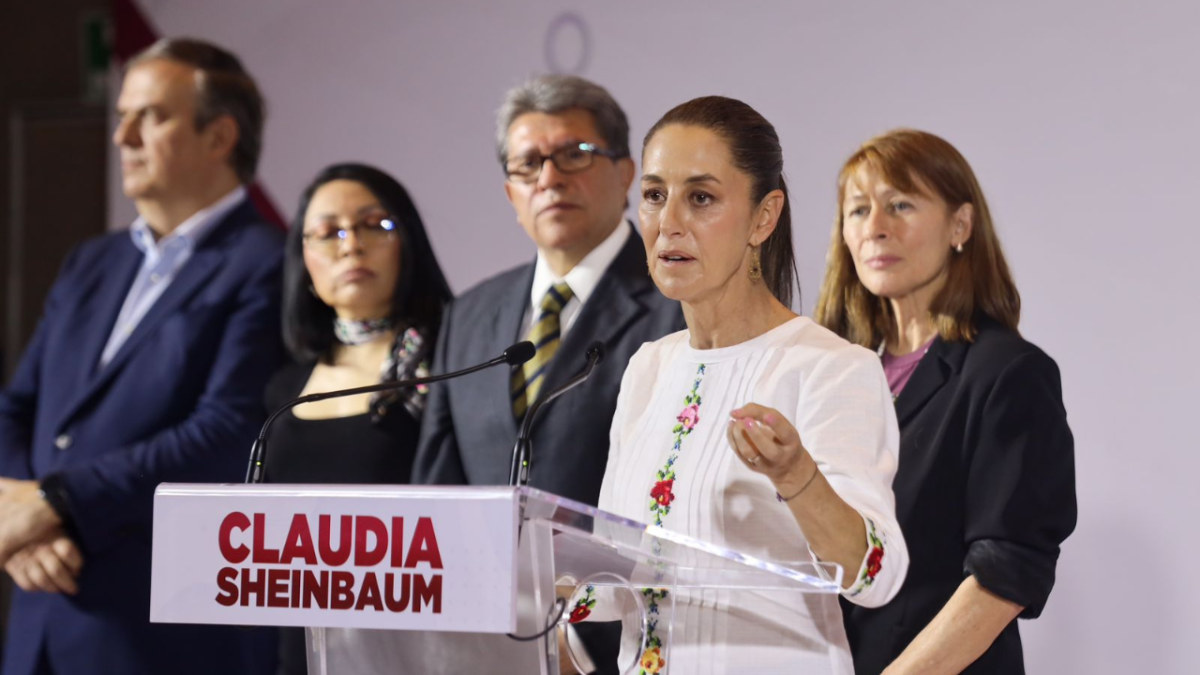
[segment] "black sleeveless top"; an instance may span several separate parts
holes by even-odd
[[[404,484],[410,482],[421,424],[401,405],[393,405],[378,422],[373,422],[369,413],[340,418],[300,419],[289,411],[277,418],[269,433],[266,460],[266,483],[349,484]],[[276,374],[268,385],[265,398],[269,410],[273,411],[301,394],[316,364],[289,364]],[[301,628],[280,628],[278,675],[307,675],[305,635]]]
[[[373,423],[368,413],[348,417],[320,419],[301,419],[289,411],[280,416],[273,425],[269,434],[266,461],[266,482],[275,483],[371,484],[402,484],[410,482],[421,424],[401,406],[392,406],[379,422]],[[269,410],[273,411],[300,394],[310,377],[315,364],[291,364],[278,372],[267,387],[266,400]]]

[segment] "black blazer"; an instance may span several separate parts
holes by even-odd
[[[937,338],[895,403],[901,434],[900,461],[894,484],[898,520],[904,533],[911,563],[904,586],[891,603],[877,610],[841,603],[858,675],[878,674],[897,657],[939,612],[968,574],[989,591],[1025,607],[1022,619],[1040,615],[1053,585],[1060,544],[1074,529],[1077,516],[1072,435],[1066,421],[1058,367],[1043,351],[992,320],[982,319],[976,341],[949,343]],[[1024,667],[1018,626],[1015,620],[965,673],[1023,674]]]
[[[597,502],[608,455],[609,432],[622,376],[628,361],[641,345],[684,328],[680,304],[662,297],[649,276],[641,237],[634,231],[576,317],[549,366],[541,391],[550,392],[585,366],[585,350],[594,339],[606,343],[606,357],[584,384],[542,408],[531,430],[533,441],[529,485],[594,506]],[[439,484],[507,485],[510,473],[511,455],[518,431],[510,402],[510,368],[493,368],[484,372],[431,386],[414,471],[414,483]],[[455,300],[445,314],[435,354],[434,373],[449,372],[493,358],[519,339],[522,321],[528,306],[534,271],[532,263],[495,276]]]

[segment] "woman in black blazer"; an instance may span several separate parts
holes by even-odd
[[[927,133],[900,129],[868,141],[844,164],[839,181],[839,208],[816,320],[851,341],[879,351],[894,396],[901,433],[900,462],[894,484],[897,512],[912,557],[907,579],[897,598],[881,609],[844,606],[847,630],[858,674],[1024,673],[1017,619],[1040,615],[1053,585],[1060,545],[1076,523],[1073,449],[1056,362],[1016,332],[1021,304],[997,238],[983,193],[968,163],[949,142]]]

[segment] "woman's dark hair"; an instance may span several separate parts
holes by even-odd
[[[680,104],[665,114],[647,133],[643,142],[643,150],[659,130],[670,125],[694,126],[710,130],[726,141],[735,167],[752,178],[751,202],[757,206],[768,193],[778,189],[784,193],[785,200],[774,231],[761,246],[762,277],[774,296],[783,304],[790,307],[794,288],[798,290],[798,277],[792,240],[790,205],[783,173],[783,159],[781,146],[776,130],[762,115],[742,101],[720,96],[705,96]]]
[[[379,169],[362,164],[345,163],[330,166],[321,171],[304,191],[287,237],[284,274],[283,311],[284,342],[292,356],[302,363],[328,356],[335,341],[333,330],[335,311],[311,292],[312,281],[303,258],[304,217],[313,196],[320,187],[334,180],[353,180],[367,188],[396,222],[400,238],[400,272],[392,298],[392,318],[404,325],[418,328],[429,341],[434,340],[440,327],[443,309],[453,296],[429,242],[423,223],[407,191],[393,178]]]

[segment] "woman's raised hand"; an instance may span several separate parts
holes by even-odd
[[[766,476],[779,488],[786,486],[801,485],[813,476],[815,464],[802,442],[795,427],[778,411],[755,403],[750,403],[731,412],[731,418],[727,426],[727,438],[736,455],[751,470]]]

